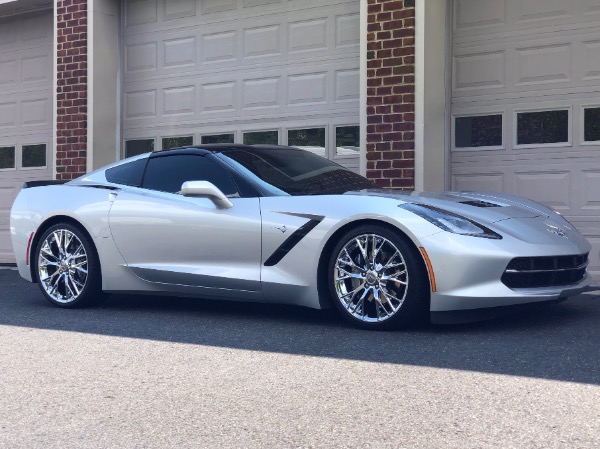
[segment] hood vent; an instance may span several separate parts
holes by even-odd
[[[493,207],[501,207],[501,205],[484,201],[480,200],[470,200],[468,201],[462,201],[461,204],[469,205],[471,206],[484,208]]]

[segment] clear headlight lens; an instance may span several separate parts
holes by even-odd
[[[461,216],[432,206],[417,204],[405,204],[398,206],[418,215],[438,227],[448,232],[467,236],[471,236],[492,239],[502,239],[502,236],[498,234],[486,227],[476,222]]]

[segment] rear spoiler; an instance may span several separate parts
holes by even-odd
[[[23,184],[23,189],[37,187],[52,185],[61,185],[66,183],[70,181],[68,180],[46,180],[42,181],[28,181]]]

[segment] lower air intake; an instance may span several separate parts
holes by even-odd
[[[585,277],[586,269],[588,262],[588,254],[581,255],[540,257],[522,257],[513,259],[508,265],[501,279],[504,284],[511,289],[524,288],[537,288],[561,286],[573,284],[577,283]]]

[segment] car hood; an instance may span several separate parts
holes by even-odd
[[[507,194],[493,193],[463,192],[421,192],[399,191],[383,189],[361,190],[346,193],[350,195],[373,196],[391,198],[403,203],[424,204],[455,213],[480,222],[494,223],[513,218],[534,218],[539,217],[548,218],[552,212],[549,208],[528,199]]]

